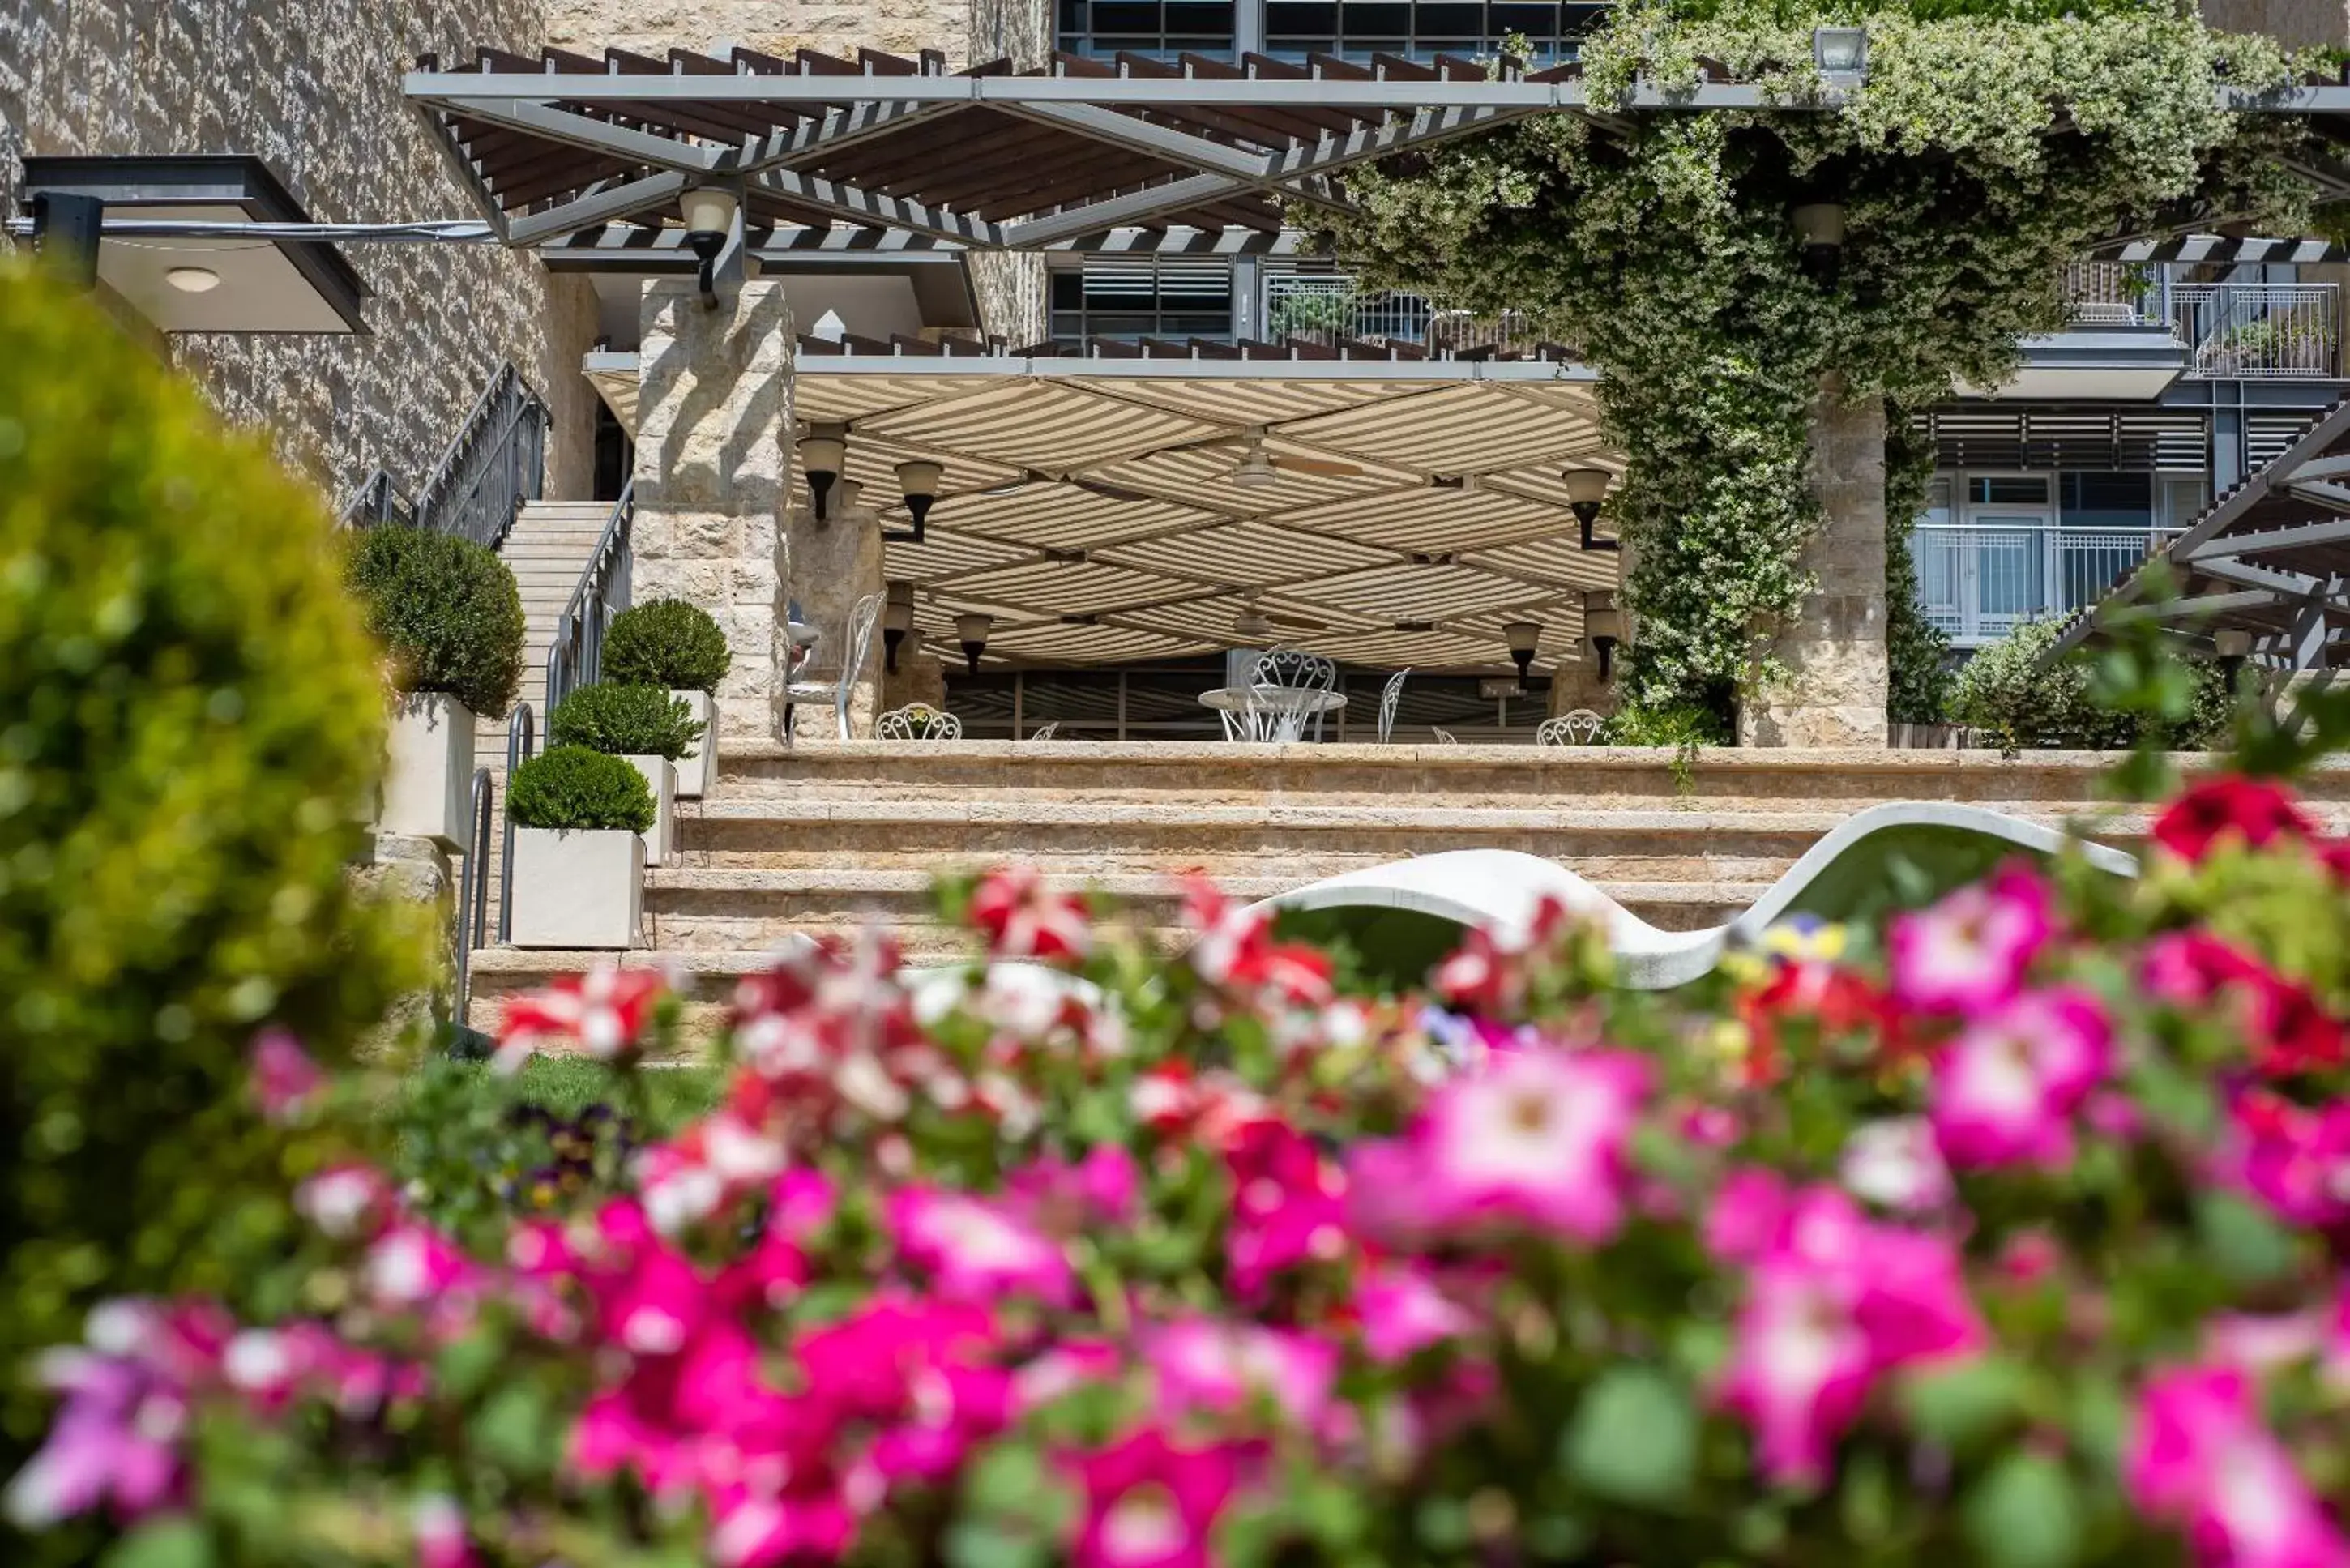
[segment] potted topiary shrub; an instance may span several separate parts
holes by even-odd
[[[393,704],[387,766],[376,823],[380,832],[434,838],[459,854],[468,849],[476,716],[502,717],[513,702],[522,670],[525,616],[513,574],[493,551],[466,539],[411,527],[380,526],[362,533],[349,560],[346,580],[365,605],[369,628],[387,652],[398,696]]]
[[[678,598],[661,598],[633,607],[616,616],[607,631],[601,658],[602,679],[619,684],[661,687],[686,702],[691,717],[702,726],[702,735],[678,758],[678,797],[698,800],[714,786],[716,774],[714,692],[731,667],[731,652],[718,623],[701,607]]]
[[[643,775],[655,804],[656,819],[646,843],[646,855],[650,864],[667,864],[677,846],[672,803],[678,792],[676,761],[703,735],[703,724],[691,717],[687,701],[662,688],[650,685],[624,685],[608,681],[583,686],[564,698],[549,717],[549,739],[554,746],[579,746],[624,758]]]
[[[634,944],[640,921],[646,833],[655,825],[655,802],[641,773],[626,760],[577,745],[560,745],[520,765],[510,784],[507,802],[514,831],[510,929],[513,945],[524,948],[625,949]]]

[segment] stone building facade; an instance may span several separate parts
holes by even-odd
[[[0,0],[0,204],[16,213],[22,155],[250,154],[266,161],[317,221],[361,222],[470,217],[473,212],[400,97],[400,76],[420,54],[493,43],[536,51],[546,33],[542,0]],[[595,332],[595,300],[583,279],[549,275],[532,258],[487,245],[347,245],[343,253],[369,286],[366,337],[181,335],[168,348],[232,420],[266,424],[286,460],[338,498],[379,466],[412,486],[429,471],[503,359],[511,359],[549,400],[555,414],[546,483],[550,495],[587,495],[593,459],[594,396],[577,369]]]

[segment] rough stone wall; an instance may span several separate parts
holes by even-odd
[[[1776,645],[1791,679],[1747,705],[1742,713],[1742,742],[1767,746],[1885,746],[1889,667],[1886,637],[1885,412],[1881,400],[1849,405],[1831,387],[1824,389],[1812,414],[1812,478],[1827,516],[1825,524],[1805,549],[1802,564],[1818,583]]]
[[[747,283],[733,310],[705,310],[691,281],[663,279],[646,284],[640,315],[640,377],[631,573],[636,598],[682,597],[711,612],[727,637],[733,661],[715,697],[721,756],[730,741],[773,739],[781,719],[778,633],[785,607],[784,556],[776,532],[787,480],[784,440],[791,420],[793,327],[782,284]]]
[[[0,0],[0,202],[16,212],[19,156],[241,153],[263,158],[317,220],[355,222],[471,217],[473,212],[400,95],[400,76],[421,52],[454,55],[482,44],[535,50],[544,35],[543,0]],[[337,499],[377,466],[414,485],[432,466],[501,360],[512,358],[549,400],[556,415],[547,485],[550,495],[587,495],[592,472],[593,395],[577,369],[595,331],[594,299],[584,279],[548,276],[534,260],[485,246],[352,244],[343,252],[375,294],[364,308],[371,337],[182,335],[171,350],[231,419],[267,424],[290,464],[310,474]]]
[[[2226,31],[2267,34],[2291,47],[2350,45],[2350,5],[2344,0],[2201,0],[2200,12],[2208,26]]]
[[[722,55],[737,45],[781,56],[803,48],[852,56],[862,47],[909,56],[925,47],[940,49],[958,70],[969,60],[971,0],[548,0],[548,41],[593,55],[612,45],[660,57],[671,47]]]

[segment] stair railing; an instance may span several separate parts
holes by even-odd
[[[507,798],[503,815],[497,938],[501,945],[510,940],[515,827],[511,805],[512,783],[520,767],[535,755],[535,722],[532,708],[526,701],[517,703],[509,722],[506,760]]]
[[[538,499],[543,490],[545,453],[552,417],[546,404],[510,361],[500,366],[458,432],[417,492],[414,506],[415,523],[431,530],[458,535],[491,548],[497,547],[525,502]]]
[[[472,783],[471,808],[473,830],[457,900],[454,1022],[460,1030],[469,1027],[472,958],[487,924],[488,873],[487,847],[494,823],[493,800],[494,786],[491,772],[486,766],[475,768]]]
[[[600,679],[600,659],[605,631],[610,617],[631,603],[633,480],[626,484],[556,625],[546,659],[545,698],[549,713],[575,689]]]
[[[413,503],[390,472],[379,467],[354,489],[336,516],[338,528],[360,529],[380,525],[413,525],[415,519]]]

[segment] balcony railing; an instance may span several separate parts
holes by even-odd
[[[1265,281],[1263,302],[1263,336],[1275,341],[1293,337],[1329,346],[1347,340],[1411,345],[1434,353],[1533,348],[1535,340],[1521,313],[1507,310],[1495,317],[1477,317],[1467,311],[1439,308],[1422,296],[1407,293],[1360,290],[1356,278],[1343,275],[1274,275]]]
[[[2025,621],[2060,617],[2094,604],[2154,550],[2175,536],[2175,531],[2146,528],[1986,527],[1922,524],[1914,531],[1912,547],[1918,576],[1920,605],[1929,621],[1963,648],[1999,639]]]
[[[2178,336],[2193,351],[2188,376],[2200,379],[2320,379],[2335,377],[2338,364],[2338,290],[2331,284],[2172,284],[2168,292]]]
[[[2137,265],[2099,261],[2080,261],[2065,267],[2064,289],[2074,323],[2083,326],[2110,325],[2137,326],[2158,324],[2166,320],[2162,298],[2162,280],[2158,270]]]

